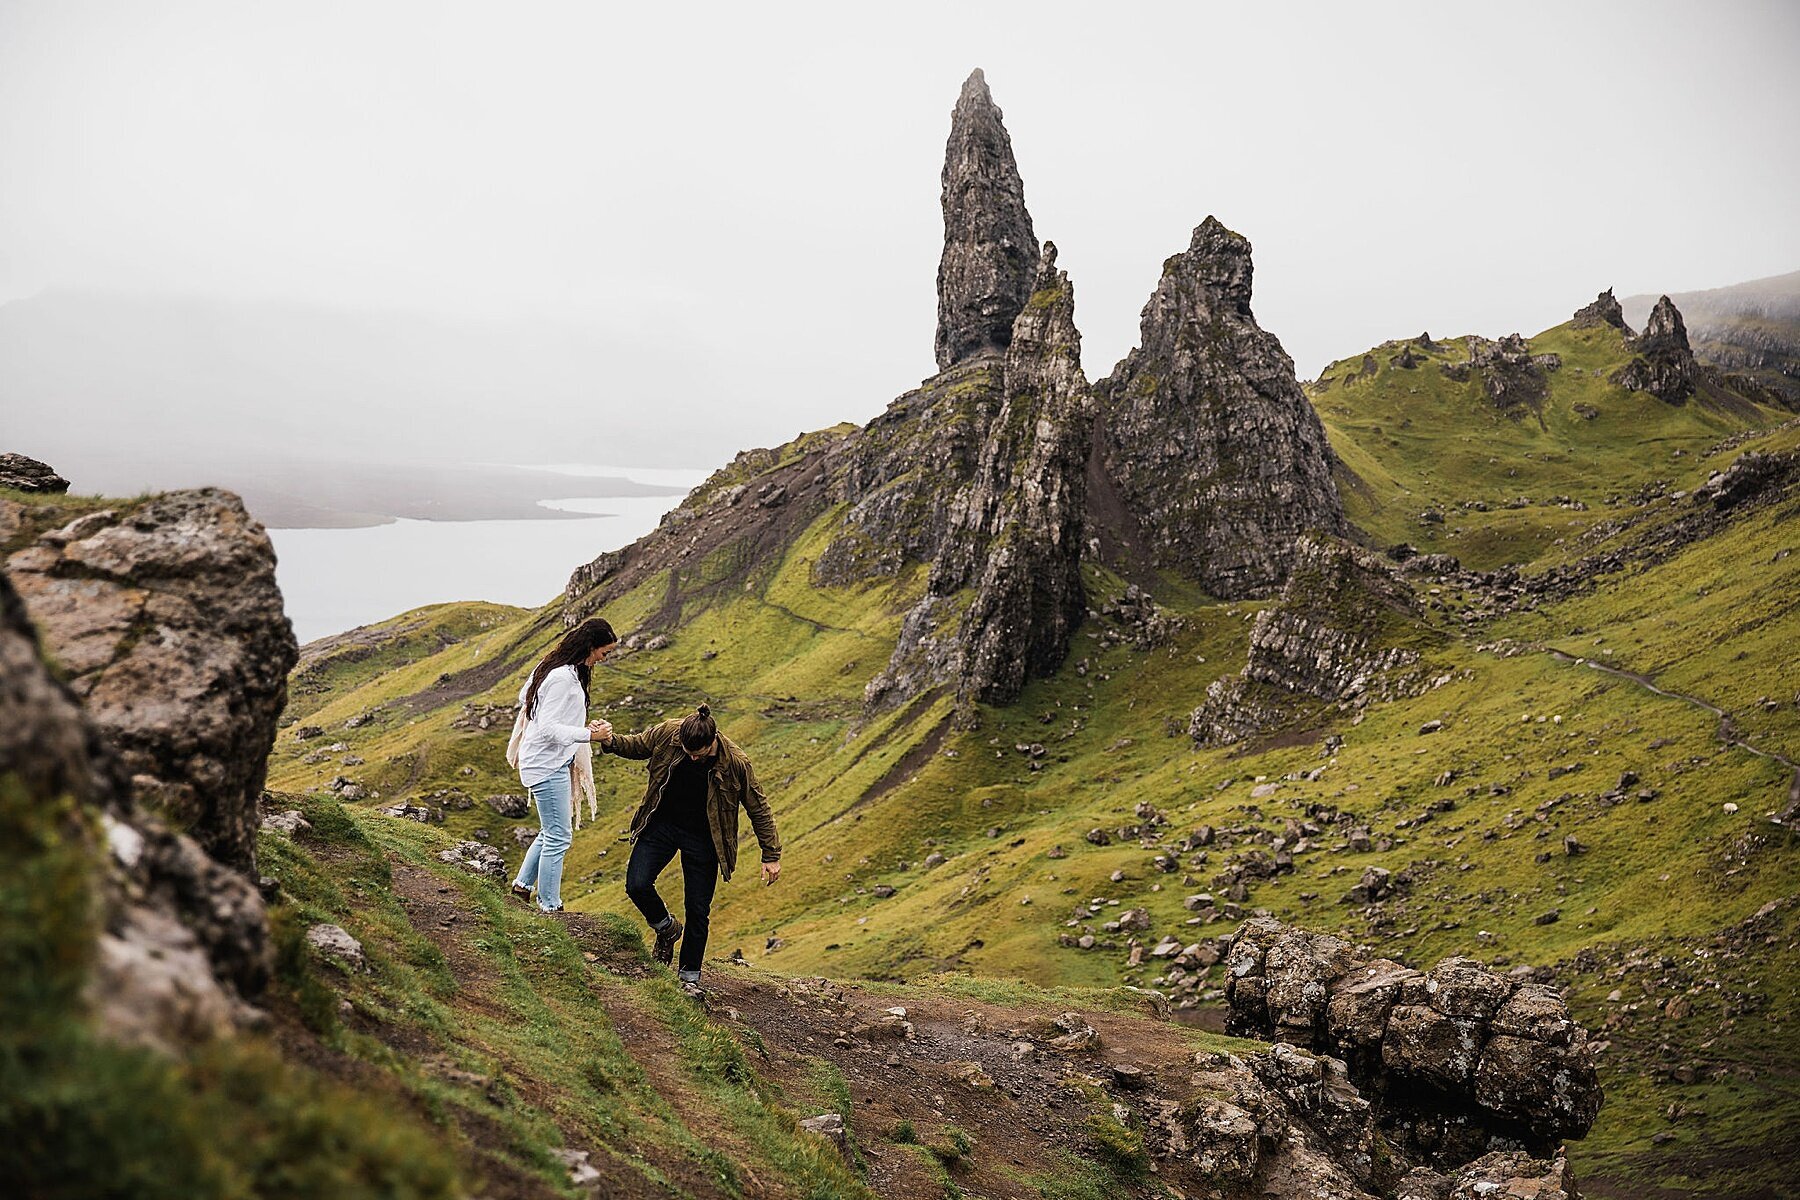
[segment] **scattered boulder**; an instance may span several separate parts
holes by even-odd
[[[474,840],[464,840],[437,855],[440,861],[461,867],[473,873],[501,880],[506,879],[506,867],[504,859],[498,850],[493,847]]]
[[[600,1171],[591,1164],[591,1151],[562,1148],[551,1150],[552,1156],[562,1163],[567,1170],[569,1182],[575,1187],[582,1188],[597,1184],[604,1178]]]
[[[521,794],[495,794],[484,797],[484,802],[496,813],[504,818],[519,819],[529,815],[531,808],[528,797]]]
[[[362,971],[365,966],[365,954],[361,942],[341,927],[333,924],[319,924],[308,927],[305,937],[307,944],[316,953],[327,960],[353,971]]]
[[[18,453],[0,453],[0,487],[28,493],[41,493],[60,494],[68,491],[71,483],[44,463]]]
[[[277,832],[292,836],[305,831],[310,831],[312,827],[299,810],[290,809],[277,814],[267,814],[262,817],[259,828],[261,832]]]

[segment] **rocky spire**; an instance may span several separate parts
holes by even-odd
[[[1694,393],[1698,369],[1681,314],[1667,295],[1663,295],[1652,310],[1643,333],[1627,343],[1636,356],[1632,362],[1612,376],[1612,381],[1630,390],[1647,391],[1668,403],[1680,403]]]
[[[1267,595],[1285,581],[1301,532],[1342,533],[1346,528],[1323,427],[1296,380],[1292,361],[1274,336],[1260,329],[1251,311],[1252,262],[1250,242],[1209,216],[1194,232],[1188,250],[1165,261],[1160,282],[1141,314],[1140,343],[1095,390],[1101,409],[1095,463],[1122,503],[1123,520],[1136,526],[1119,534],[1120,543],[1146,547],[1155,565],[1180,570],[1223,599]]]
[[[936,359],[940,371],[979,354],[1004,350],[1010,340],[1013,324],[1031,293],[1038,266],[1038,246],[1023,195],[1023,187],[999,106],[994,104],[980,68],[966,79],[954,109],[942,175],[942,203],[946,239],[938,273],[938,322],[935,341]]]
[[[947,531],[933,560],[925,595],[908,615],[890,665],[867,689],[871,705],[906,698],[931,685],[953,682],[963,719],[971,718],[975,702],[1002,704],[1015,700],[1028,677],[1051,673],[1060,665],[1086,608],[1080,573],[1085,507],[1086,466],[1091,442],[1091,395],[1079,359],[1080,337],[1073,320],[1073,291],[1065,273],[1055,268],[1055,245],[1046,242],[1033,290],[1014,324],[1004,362],[1003,400],[985,430],[974,478],[950,501]]]
[[[964,699],[1006,704],[1017,699],[1027,677],[1051,674],[1061,665],[1086,608],[1080,570],[1086,497],[1085,473],[1091,438],[1091,394],[1080,364],[1080,336],[1073,322],[1073,291],[1065,273],[1057,269],[1055,244],[1046,242],[1034,292],[1014,325],[1005,371],[1005,402],[984,446],[981,475],[990,489],[1006,486],[987,523],[987,544],[980,560],[978,588],[963,622],[964,659],[960,691]]]
[[[1573,317],[1573,327],[1579,329],[1610,325],[1620,330],[1628,337],[1632,336],[1632,332],[1626,322],[1622,308],[1610,288],[1598,295],[1594,302],[1576,311]]]

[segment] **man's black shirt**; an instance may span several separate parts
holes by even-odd
[[[707,817],[708,776],[714,759],[695,761],[684,754],[671,770],[660,799],[651,819],[710,838],[710,828]]]

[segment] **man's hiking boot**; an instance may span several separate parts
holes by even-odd
[[[671,916],[670,923],[666,929],[657,932],[653,952],[657,961],[665,965],[672,964],[675,948],[683,933],[684,928],[681,921]]]
[[[704,988],[696,981],[683,980],[680,985],[685,996],[705,1007],[707,999],[707,994]]]

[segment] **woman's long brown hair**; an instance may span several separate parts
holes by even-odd
[[[585,660],[594,649],[616,643],[618,639],[609,623],[601,618],[590,618],[568,632],[535,668],[525,697],[524,710],[527,721],[534,717],[538,692],[543,680],[551,670],[566,665],[574,668],[585,697],[588,693],[592,670]]]

